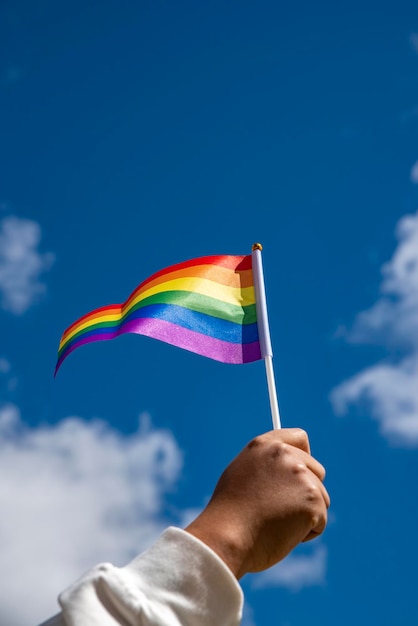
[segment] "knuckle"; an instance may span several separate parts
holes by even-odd
[[[264,441],[263,435],[259,435],[257,436],[247,444],[247,448],[251,450],[251,449],[255,449],[261,447],[259,446],[263,445]]]
[[[324,510],[320,510],[322,511],[316,515],[312,515],[312,528],[316,530],[314,531],[318,534],[322,533],[325,528],[327,524],[327,512],[325,508]]]
[[[322,503],[322,495],[318,486],[311,484],[310,484],[307,491],[306,497],[308,502],[312,504],[313,506],[317,506],[321,501]]]
[[[293,460],[291,464],[291,470],[294,474],[299,475],[305,475],[309,472],[307,467],[304,463]]]
[[[321,535],[325,529],[327,524],[327,522],[326,518],[312,518],[311,523],[312,533],[313,537],[315,537]]]
[[[327,520],[327,508],[319,488],[313,485],[309,489],[306,495],[305,506],[305,512],[308,518],[312,528],[316,529],[325,527]]]
[[[275,441],[271,446],[271,454],[273,458],[281,457],[286,454],[289,450],[289,445],[284,442],[280,441]]]
[[[302,508],[308,516],[316,516],[321,511],[325,508],[323,498],[319,488],[315,485],[309,484],[309,483],[305,485]]]

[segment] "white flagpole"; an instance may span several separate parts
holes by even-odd
[[[258,329],[261,352],[261,355],[265,362],[268,388],[272,418],[274,429],[281,429],[281,424],[277,396],[272,359],[273,354],[272,350],[269,327],[262,262],[261,252],[262,248],[261,244],[255,243],[252,247],[252,267],[254,283]]]

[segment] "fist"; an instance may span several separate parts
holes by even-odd
[[[283,429],[271,431],[252,440],[232,462],[221,476],[209,504],[201,514],[186,530],[206,543],[225,561],[237,578],[247,573],[265,570],[284,558],[297,544],[314,538],[323,532],[327,521],[327,512],[330,502],[329,496],[323,484],[325,468],[311,456],[308,435],[300,429]]]

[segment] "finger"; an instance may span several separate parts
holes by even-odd
[[[325,467],[322,464],[309,454],[301,450],[297,452],[299,458],[308,468],[311,471],[322,481],[325,479],[326,473]]]
[[[322,496],[327,509],[330,507],[331,502],[329,494],[322,482],[320,482],[318,486]]]
[[[286,443],[287,443],[309,454],[310,454],[310,446],[309,439],[307,433],[303,429],[297,428],[293,428],[291,429],[282,429],[281,432],[285,438]]]
[[[330,498],[329,494],[322,481],[318,479],[318,477],[312,473],[305,475],[306,480],[306,484],[309,489],[311,493],[310,498],[317,501],[319,506],[325,505],[327,510],[330,506]],[[308,467],[300,465],[300,471],[309,472]]]
[[[326,527],[327,523],[327,513],[325,509],[324,514],[324,515],[320,517],[320,519],[317,524],[308,534],[302,542],[306,542],[316,538],[322,534]]]
[[[297,428],[290,428],[286,429],[279,429],[270,431],[261,436],[270,439],[270,440],[288,444],[305,452],[310,455],[310,448],[309,439],[307,433],[303,429]]]
[[[308,542],[320,536],[325,528],[326,524],[326,521],[322,529],[319,531],[312,530],[302,541],[302,543]]]
[[[322,507],[318,507],[317,511],[316,522],[313,528],[309,532],[303,541],[306,542],[316,538],[317,537],[322,534],[326,527],[328,518],[327,507],[324,500]]]
[[[318,505],[321,506],[325,505],[326,509],[329,509],[331,503],[329,494],[322,481],[303,463],[299,463],[294,466],[293,471],[304,475],[303,479],[309,492],[309,499],[313,501],[317,501]]]
[[[312,478],[312,482],[311,484],[314,489],[318,491],[322,498],[322,500],[326,507],[328,509],[330,505],[330,497],[327,490],[324,485],[323,482],[316,477],[311,474]]]
[[[309,456],[306,464],[307,464],[308,469],[310,469],[319,479],[322,483],[324,480],[326,475],[326,471],[324,466],[312,456]]]

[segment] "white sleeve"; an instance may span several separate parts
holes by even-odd
[[[243,595],[240,587],[232,573],[220,558],[205,544],[185,531],[170,526],[149,550],[140,555],[122,569],[109,564],[102,564],[95,567],[68,589],[60,595],[59,600],[62,609],[61,613],[41,626],[239,626],[242,615]]]

